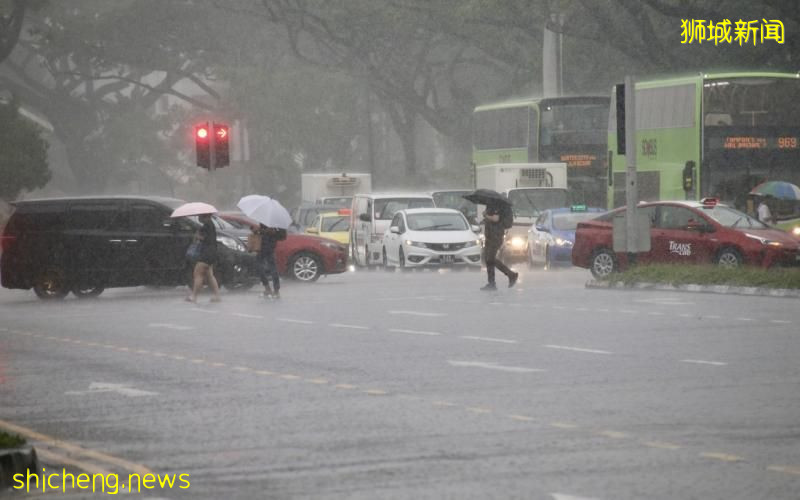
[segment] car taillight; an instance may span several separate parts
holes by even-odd
[[[16,236],[8,235],[0,235],[0,248],[2,251],[6,251],[11,248],[16,239]]]

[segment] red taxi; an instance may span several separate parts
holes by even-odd
[[[744,213],[719,203],[714,199],[705,199],[700,202],[692,201],[670,201],[643,203],[637,206],[637,210],[647,214],[651,222],[651,251],[637,254],[638,263],[716,263],[726,266],[736,266],[746,264],[764,267],[800,265],[800,243],[786,232],[771,228]],[[578,225],[571,259],[575,266],[589,268],[595,277],[600,278],[627,266],[627,257],[624,252],[614,252],[612,242],[613,217],[624,215],[624,207]]]

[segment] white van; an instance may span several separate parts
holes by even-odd
[[[351,250],[353,261],[357,266],[368,266],[382,262],[381,247],[383,234],[387,230],[394,215],[397,211],[411,208],[431,208],[435,206],[432,196],[428,194],[404,193],[372,193],[354,195],[352,206],[352,217],[350,233]]]

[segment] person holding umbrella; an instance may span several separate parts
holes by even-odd
[[[485,205],[487,209],[483,212],[485,228],[485,235],[484,258],[486,264],[488,283],[480,289],[486,291],[496,291],[495,272],[495,267],[508,277],[508,284],[509,288],[514,286],[518,280],[519,274],[513,271],[497,258],[497,253],[504,242],[506,226],[509,225],[508,216],[513,224],[513,216],[510,203],[506,197],[494,191],[486,189],[478,189],[473,194],[463,196],[464,198],[475,203]]]
[[[260,265],[260,275],[262,283],[265,289],[264,298],[280,299],[280,280],[277,266],[275,258],[275,249],[278,242],[286,239],[287,235],[285,229],[268,227],[262,223],[257,231],[261,238],[261,244],[258,256]],[[270,278],[272,282],[272,288],[270,288]]]
[[[214,294],[211,302],[221,302],[219,286],[213,272],[213,267],[217,261],[217,239],[216,230],[211,218],[211,214],[217,213],[217,209],[212,205],[200,202],[192,202],[181,205],[172,212],[171,217],[177,217],[198,216],[198,220],[202,225],[198,231],[196,237],[199,248],[197,255],[190,256],[195,262],[193,270],[193,280],[190,294],[185,300],[189,302],[196,302],[198,292],[206,279]]]
[[[221,302],[219,285],[214,275],[213,268],[217,261],[217,239],[216,230],[211,218],[211,214],[201,214],[198,218],[203,225],[198,231],[198,237],[200,244],[200,249],[199,256],[195,264],[193,274],[193,285],[190,296],[185,299],[190,302],[197,302],[197,295],[205,279],[212,290],[213,296],[210,302]]]
[[[264,297],[269,298],[280,298],[280,280],[275,259],[275,248],[278,242],[286,239],[286,230],[292,222],[290,214],[277,200],[261,195],[249,195],[240,199],[237,205],[245,215],[260,223],[257,233],[261,238],[261,244],[259,252],[259,260],[261,267],[261,281],[265,288]],[[272,290],[269,284],[271,278],[272,284]]]

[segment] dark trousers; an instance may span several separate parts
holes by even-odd
[[[484,248],[484,257],[487,269],[488,283],[495,283],[495,268],[499,269],[505,275],[510,278],[513,273],[507,266],[496,257],[498,251],[502,243],[487,241]]]
[[[272,280],[273,287],[272,288],[276,293],[280,288],[280,280],[275,259],[274,253],[267,253],[260,256],[260,277],[263,285],[268,291],[270,288],[269,281]]]

